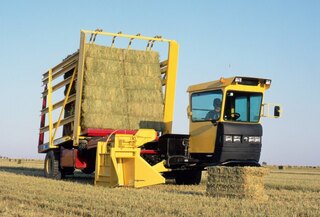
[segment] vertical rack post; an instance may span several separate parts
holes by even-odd
[[[79,58],[77,74],[76,93],[75,109],[74,122],[73,142],[73,146],[78,146],[79,142],[79,138],[81,131],[80,121],[81,113],[81,108],[83,80],[84,67],[85,55],[85,51],[86,33],[83,31],[81,31],[80,43]]]
[[[53,147],[53,142],[52,131],[53,127],[52,116],[52,109],[53,111],[52,104],[52,69],[49,69],[48,76],[48,107],[49,123],[49,146],[50,148]]]

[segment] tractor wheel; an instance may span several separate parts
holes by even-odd
[[[44,176],[48,178],[56,179],[60,179],[62,178],[62,174],[59,167],[59,153],[52,150],[48,152],[47,153],[45,158],[44,167]]]
[[[181,185],[199,185],[199,184],[201,180],[202,170],[198,169],[193,169],[195,170],[190,170],[178,171],[176,172],[175,177],[176,184]]]

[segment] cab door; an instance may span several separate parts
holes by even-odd
[[[212,153],[214,152],[217,130],[217,123],[221,118],[221,107],[220,109],[220,116],[214,120],[210,118],[210,113],[214,112],[214,103],[215,99],[219,99],[222,103],[222,90],[210,90],[212,91],[197,92],[191,93],[190,98],[190,106],[188,110],[189,122],[189,132],[190,136],[189,147],[189,153]],[[219,105],[222,107],[224,105]]]

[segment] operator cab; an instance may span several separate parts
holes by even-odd
[[[189,152],[192,157],[199,160],[201,163],[245,165],[259,165],[259,163],[262,141],[262,127],[260,123],[260,118],[263,112],[263,98],[265,90],[269,89],[272,81],[268,79],[241,77],[233,77],[231,78],[222,78],[217,81],[209,82],[191,86],[188,89],[190,100],[188,110],[190,138],[189,145]],[[274,116],[280,116],[280,106],[275,113]]]

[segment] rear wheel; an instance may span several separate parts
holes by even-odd
[[[62,178],[62,174],[59,168],[59,153],[52,150],[48,152],[47,153],[45,158],[44,169],[44,176],[48,178],[56,179],[60,179]]]
[[[176,184],[181,185],[197,185],[200,183],[201,179],[202,171],[199,169],[193,169],[195,170],[190,170],[178,171],[176,172],[175,177]]]

